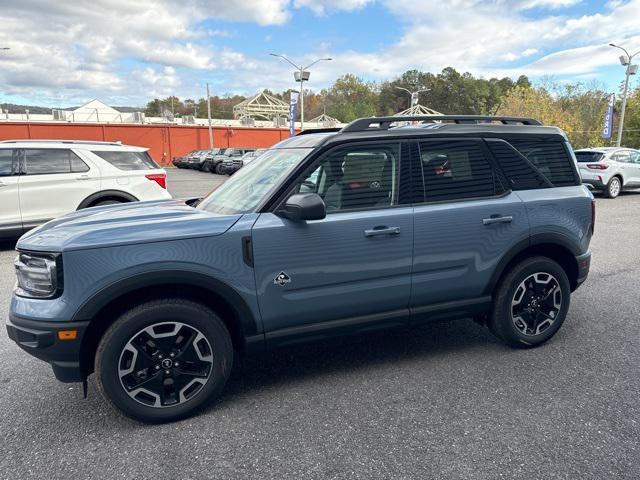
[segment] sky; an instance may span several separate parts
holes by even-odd
[[[142,106],[155,97],[204,98],[207,81],[213,95],[252,94],[266,88],[277,91],[295,88],[292,66],[268,53],[284,54],[302,67],[324,56],[334,59],[313,65],[308,89],[317,90],[330,86],[337,77],[348,72],[370,81],[393,79],[409,69],[437,72],[448,66],[483,77],[527,75],[535,81],[550,77],[561,82],[584,82],[617,92],[625,73],[617,58],[621,52],[607,45],[611,42],[625,46],[632,54],[640,49],[640,0],[585,1],[581,0],[146,0],[3,0],[0,12],[0,47],[10,47],[0,51],[0,102],[59,107],[74,106],[95,98],[112,105]]]

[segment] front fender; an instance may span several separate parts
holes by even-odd
[[[116,298],[136,290],[155,286],[170,285],[182,285],[203,288],[224,298],[236,311],[241,322],[242,330],[245,337],[249,337],[262,333],[258,322],[251,309],[243,297],[238,291],[223,281],[204,272],[191,268],[168,266],[159,270],[156,264],[153,270],[135,273],[119,279],[100,289],[83,303],[72,317],[72,321],[85,321],[93,319],[101,310]]]

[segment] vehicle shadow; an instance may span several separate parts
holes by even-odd
[[[469,350],[476,348],[502,349],[503,348],[487,329],[475,324],[469,318],[453,321],[439,322],[413,328],[403,328],[319,341],[307,344],[282,348],[260,355],[243,359],[236,365],[223,395],[217,405],[232,404],[237,397],[245,397],[252,391],[275,387],[281,387],[309,380],[317,381],[320,377],[338,374],[347,375],[362,370],[373,370],[391,365],[396,367],[404,362],[427,361],[432,357],[451,355],[463,355]],[[206,411],[216,410],[214,405]]]
[[[15,250],[16,240],[0,240],[0,252],[4,251]]]

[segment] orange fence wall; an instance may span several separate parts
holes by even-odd
[[[0,140],[17,139],[95,140],[100,141],[120,141],[125,144],[149,148],[151,156],[162,165],[168,165],[174,157],[183,155],[193,150],[209,148],[208,128],[200,126],[164,125],[90,124],[6,122],[1,122],[0,127]],[[213,127],[214,147],[244,147],[251,148],[268,147],[288,137],[289,129],[233,127]]]

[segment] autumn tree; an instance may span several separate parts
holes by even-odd
[[[606,94],[599,90],[587,90],[581,84],[533,88],[521,86],[517,86],[505,95],[498,111],[498,115],[529,117],[539,120],[544,124],[558,126],[567,134],[574,148],[581,148],[603,144],[600,136],[606,107]],[[549,90],[555,90],[554,94]]]

